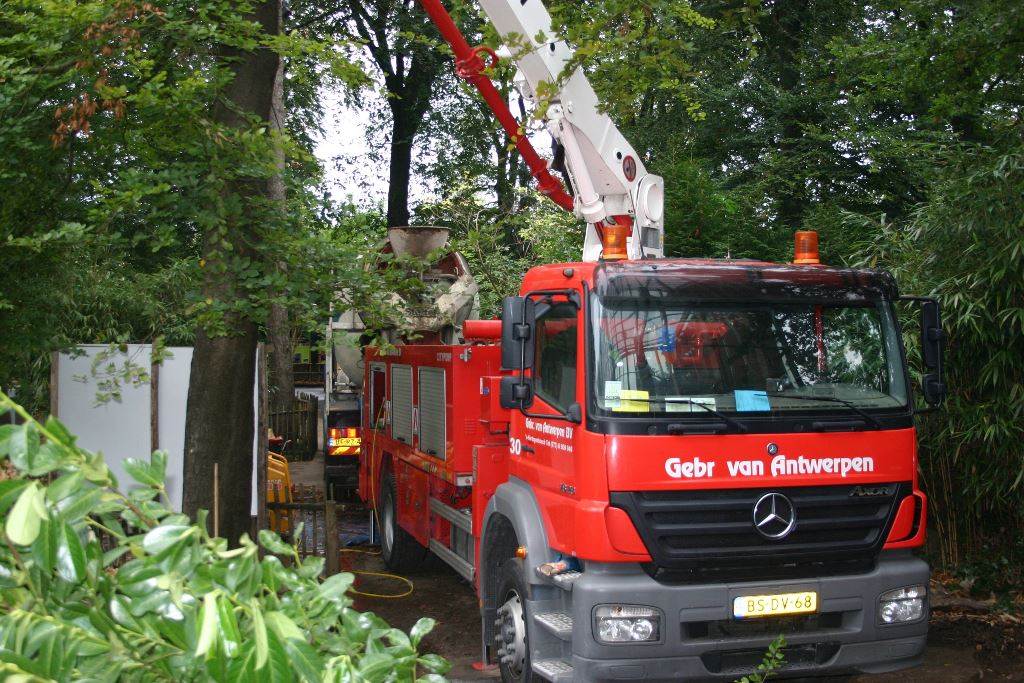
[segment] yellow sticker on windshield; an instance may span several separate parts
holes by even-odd
[[[619,412],[650,412],[649,392],[642,390],[634,390],[622,389],[619,396],[620,400],[619,405],[612,410]]]

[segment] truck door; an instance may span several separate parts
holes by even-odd
[[[574,510],[577,505],[577,447],[583,430],[579,425],[565,418],[566,412],[583,398],[579,386],[582,379],[582,335],[580,331],[581,309],[571,302],[556,302],[537,319],[534,340],[533,386],[535,398],[526,416],[518,412],[513,414],[512,463],[511,473],[531,483],[544,517],[548,520],[549,540],[554,547],[566,548],[572,546],[574,530]]]

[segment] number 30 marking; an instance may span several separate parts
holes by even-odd
[[[511,438],[509,444],[509,452],[513,455],[521,455],[522,449],[522,443],[520,439],[516,438]]]

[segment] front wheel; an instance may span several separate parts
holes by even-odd
[[[381,552],[384,562],[390,570],[401,572],[408,572],[420,568],[425,550],[415,539],[397,523],[397,503],[396,486],[393,475],[389,474],[382,479],[378,513],[381,535]]]
[[[498,607],[495,625],[495,639],[501,676],[504,683],[530,683],[533,679],[527,624],[529,620],[527,602],[528,592],[522,560],[515,558],[509,558],[498,569]]]

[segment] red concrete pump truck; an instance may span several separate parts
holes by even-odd
[[[504,43],[514,47],[520,94],[531,100],[541,82],[562,84],[543,114],[572,191],[561,189],[482,70],[498,58],[489,48],[470,48],[438,0],[420,0],[454,50],[458,73],[476,85],[530,163],[543,192],[587,222],[583,262],[535,267],[526,274],[519,295],[505,299],[500,321],[465,321],[462,344],[400,344],[388,350],[366,350],[359,493],[378,513],[385,561],[395,570],[414,570],[431,552],[475,584],[480,604],[484,661],[497,661],[504,681],[732,680],[754,669],[777,634],[786,635],[784,675],[810,676],[898,670],[923,659],[928,617],[928,566],[911,553],[924,542],[926,500],[918,485],[912,393],[894,303],[900,296],[888,273],[819,266],[815,233],[798,233],[795,263],[663,259],[662,179],[647,173],[640,158],[604,113],[582,71],[559,78],[571,52],[564,42],[553,40],[549,16],[539,0],[480,0]],[[934,406],[942,401],[940,319],[936,301],[920,298],[924,401]]]

